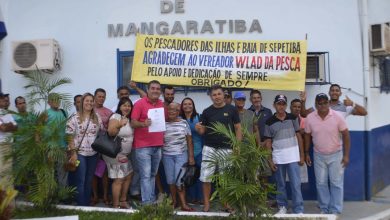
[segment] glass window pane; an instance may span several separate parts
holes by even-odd
[[[132,71],[133,60],[133,56],[134,56],[132,51],[121,51],[117,50],[120,58],[119,58],[118,79],[119,86],[126,85],[127,85],[131,77]],[[175,92],[181,93],[185,93],[193,91],[199,92],[200,91],[207,91],[207,88],[203,87],[180,86],[173,85],[171,85],[175,88]],[[137,83],[138,87],[144,90],[146,90],[146,84],[144,83]],[[131,90],[131,94],[137,93],[135,91]]]
[[[123,85],[127,85],[128,81],[129,82],[132,71],[133,60],[133,56],[125,56],[121,58],[122,66],[122,80],[121,84]]]

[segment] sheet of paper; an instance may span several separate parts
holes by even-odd
[[[166,130],[165,123],[165,118],[164,109],[163,107],[161,108],[148,109],[148,118],[150,118],[152,122],[150,126],[149,127],[149,132],[162,132]]]

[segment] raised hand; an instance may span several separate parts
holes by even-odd
[[[353,106],[354,102],[347,96],[346,97],[344,100],[344,105],[347,106]]]

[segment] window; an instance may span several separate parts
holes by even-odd
[[[117,48],[117,87],[124,86],[122,85],[127,85],[131,77],[133,60],[134,55],[134,51],[121,51]],[[142,83],[138,84],[138,87],[143,88],[144,86]],[[131,90],[131,94],[135,94],[136,92]]]
[[[309,52],[307,53],[306,74],[306,84],[326,84],[329,79],[329,53],[327,52]]]
[[[127,85],[131,77],[132,72],[132,68],[134,55],[134,51],[121,51],[117,49],[117,87],[119,87],[123,85]],[[195,92],[193,91],[201,92],[206,91],[206,87],[199,87],[181,86],[177,86],[173,85],[176,93],[184,93],[187,95],[188,92]],[[145,91],[146,91],[146,84],[144,83],[137,83],[137,86]],[[131,90],[131,94],[136,94],[136,91]]]
[[[380,73],[380,91],[382,92],[386,92],[386,93],[390,92],[390,57],[388,56],[381,60]]]

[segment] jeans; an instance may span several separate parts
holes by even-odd
[[[63,187],[69,186],[68,185],[68,173],[64,168],[64,164],[62,163],[57,162],[56,165],[56,178],[58,182],[58,186]]]
[[[130,190],[130,195],[140,195],[140,181],[138,171],[137,162],[136,164],[135,160],[136,162],[135,151],[134,148],[130,154],[130,158],[133,168],[133,176],[131,181]]]
[[[80,206],[89,206],[90,201],[91,197],[92,187],[92,181],[96,167],[97,159],[98,158],[97,154],[96,154],[92,156],[85,156],[78,154],[77,157],[80,162],[78,167],[74,173],[74,179],[76,187],[77,195],[77,205]]]
[[[277,164],[277,169],[274,175],[275,175],[276,184],[278,193],[277,192],[276,197],[277,203],[279,207],[283,206],[287,208],[288,206],[286,187],[286,171],[289,178],[292,195],[293,213],[303,213],[304,209],[303,204],[303,200],[301,190],[300,172],[300,168],[297,161],[292,163],[284,164]]]
[[[167,155],[163,154],[162,159],[163,164],[165,172],[167,184],[171,185],[172,184],[176,184],[177,186],[177,182],[176,180],[183,165],[188,162],[188,154],[186,150],[182,153],[177,155]]]
[[[344,169],[341,163],[343,155],[343,151],[338,151],[338,152],[327,155],[314,152],[314,168],[316,181],[316,185],[319,205],[322,212],[326,213],[335,214],[341,214],[343,207],[343,195],[344,173]],[[328,182],[331,182],[329,187]]]
[[[146,205],[154,203],[156,199],[155,196],[155,177],[157,173],[159,165],[161,158],[161,146],[157,146],[153,147],[135,148],[136,156],[136,160],[137,166],[139,173],[140,179],[141,189],[142,205]]]

